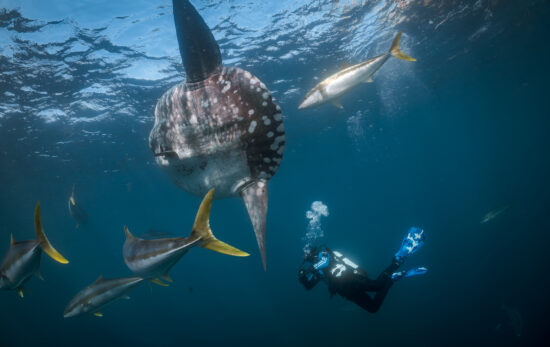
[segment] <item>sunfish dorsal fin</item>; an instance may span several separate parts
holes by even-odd
[[[265,242],[266,244],[265,236],[266,218],[268,203],[268,193],[266,183],[264,180],[259,180],[245,188],[241,193],[243,199],[253,226],[262,259],[264,270],[266,270],[266,253]]]
[[[186,83],[202,81],[218,68],[222,64],[221,54],[217,43],[211,31],[198,12],[188,0],[173,0],[173,8],[174,20],[181,57],[186,73]]]
[[[51,245],[44,232],[42,225],[41,218],[40,205],[40,201],[38,201],[35,210],[35,229],[37,240],[42,248],[51,258],[60,263],[67,264],[69,261],[65,258]]]
[[[131,233],[126,225],[124,227],[126,238],[128,240],[134,240],[135,238],[132,233]]]
[[[242,257],[250,255],[228,244],[217,239],[213,234],[210,227],[209,219],[214,193],[214,189],[211,189],[205,196],[202,201],[196,216],[192,231],[189,237],[189,240],[194,240],[199,239],[201,240],[199,245],[204,248],[224,254]]]

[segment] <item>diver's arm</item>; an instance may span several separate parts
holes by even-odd
[[[298,275],[299,280],[304,286],[307,290],[311,290],[320,280],[320,276],[311,263],[304,261],[301,266],[299,270]]]

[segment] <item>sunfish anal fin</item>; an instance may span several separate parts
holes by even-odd
[[[266,241],[265,238],[266,218],[268,203],[268,193],[266,183],[264,180],[258,180],[241,191],[241,195],[243,199],[253,226],[263,263],[264,271],[266,270],[266,252],[265,245]]]

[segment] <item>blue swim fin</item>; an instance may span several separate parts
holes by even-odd
[[[400,280],[398,279],[405,278],[420,275],[426,274],[428,270],[424,267],[419,267],[411,269],[404,271],[399,271],[392,274],[391,278],[395,281]]]
[[[397,262],[401,265],[408,257],[408,256],[416,252],[424,243],[425,237],[423,229],[415,227],[411,227],[402,242],[400,249],[396,253],[394,257]]]

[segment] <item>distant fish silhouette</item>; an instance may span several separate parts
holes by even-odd
[[[36,240],[19,241],[15,241],[12,235],[9,249],[0,265],[0,289],[9,290],[16,290],[23,299],[23,287],[33,274],[42,279],[39,270],[42,250],[48,254],[53,259],[60,263],[65,264],[69,262],[49,243],[42,226],[40,211],[40,202],[38,202],[35,209],[35,224]]]
[[[76,228],[87,223],[88,221],[88,216],[86,212],[84,210],[76,201],[74,194],[75,189],[75,185],[73,183],[72,192],[72,193],[69,199],[68,204],[69,211],[71,215],[76,222]]]
[[[481,224],[486,223],[494,219],[500,215],[507,210],[510,206],[511,205],[507,205],[493,210],[484,215],[484,216],[480,222]]]
[[[104,279],[101,275],[96,281],[81,291],[73,298],[64,311],[64,317],[68,318],[80,315],[86,313],[91,313],[98,317],[104,316],[99,310],[109,303],[119,298],[124,298],[129,299],[128,293],[142,282],[144,278],[136,277],[131,277],[111,279]]]

